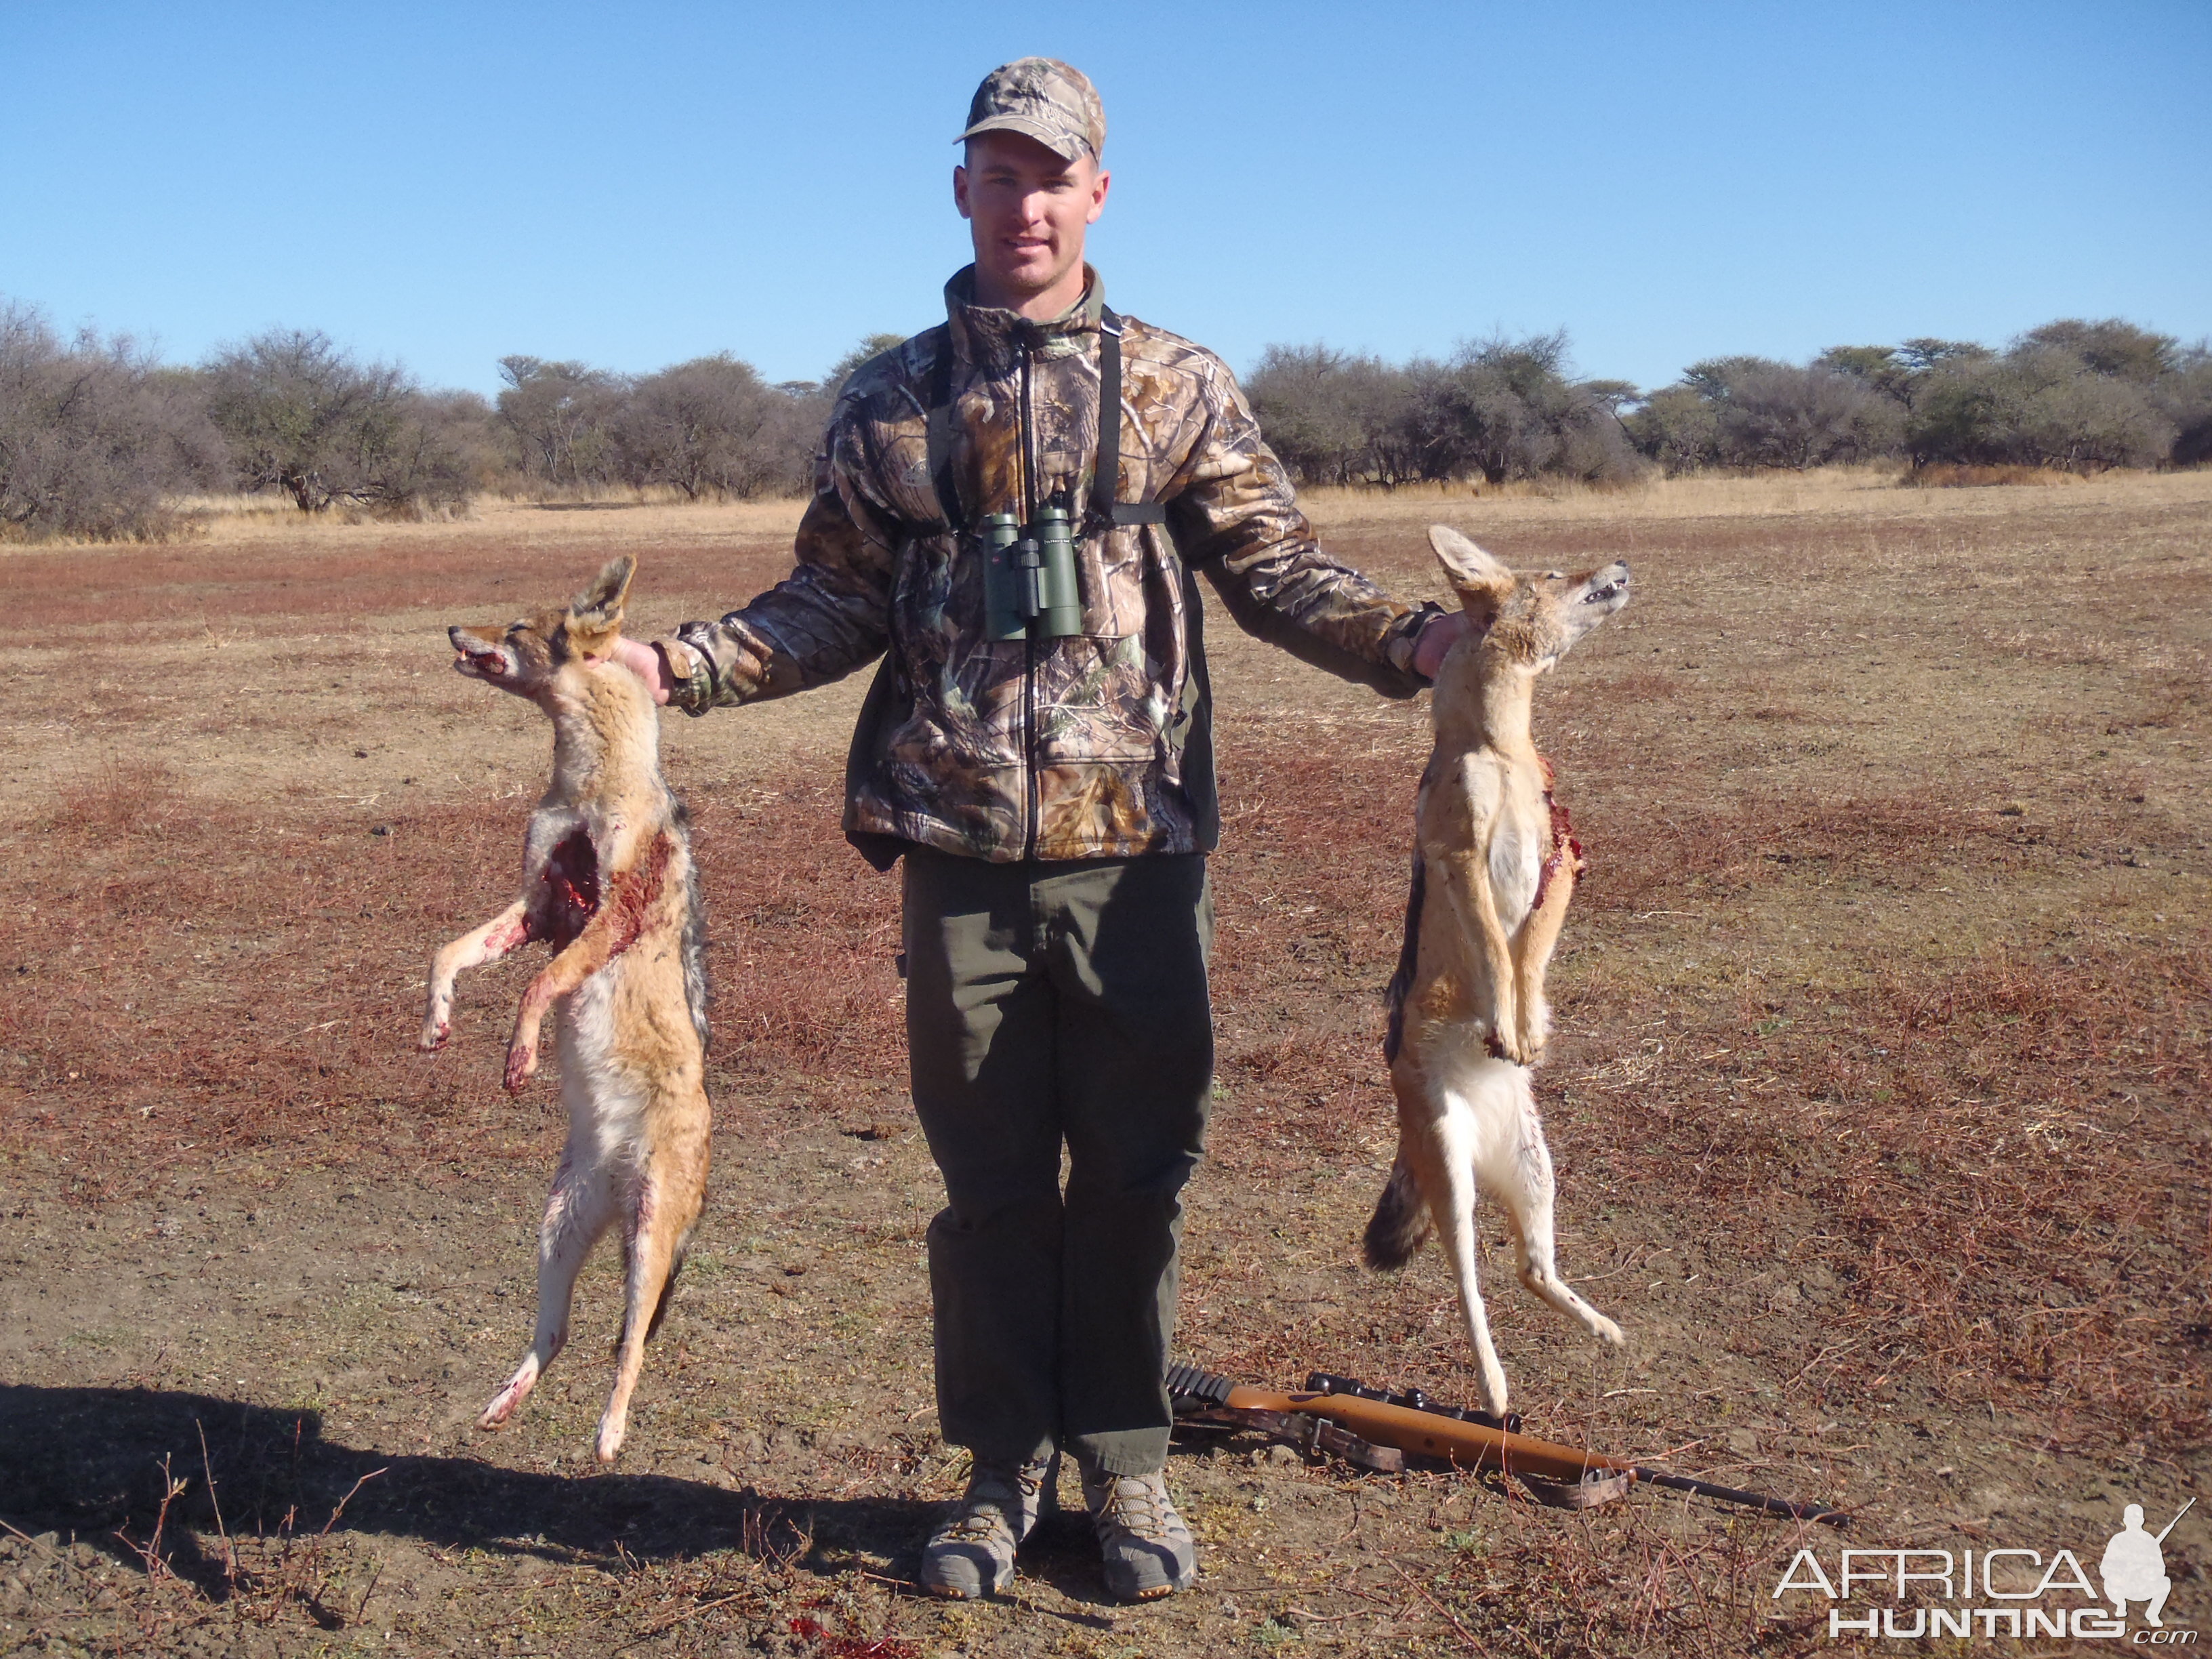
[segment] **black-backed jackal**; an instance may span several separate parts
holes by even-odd
[[[1478,1188],[1501,1200],[1515,1242],[1519,1279],[1531,1293],[1615,1346],[1622,1332],[1564,1284],[1554,1261],[1554,1175],[1531,1087],[1530,1071],[1550,1035],[1543,980],[1582,863],[1565,817],[1552,804],[1550,771],[1529,735],[1534,684],[1578,639],[1628,602],[1630,574],[1624,562],[1581,574],[1518,577],[1466,538],[1442,526],[1431,528],[1430,543],[1474,626],[1440,665],[1432,696],[1435,744],[1420,782],[1414,860],[1403,951],[1391,988],[1388,1054],[1401,1127],[1396,1163],[1364,1237],[1366,1261],[1377,1269],[1401,1267],[1419,1245],[1434,1219],[1455,1276],[1468,1334],[1478,1356],[1484,1407],[1503,1415],[1508,1395],[1476,1279],[1474,1210]]]
[[[497,917],[440,949],[434,958],[421,1046],[434,1051],[447,1039],[456,974],[542,939],[554,953],[523,996],[507,1057],[505,1086],[518,1092],[537,1068],[541,1023],[553,1015],[569,1130],[540,1230],[536,1335],[517,1370],[477,1420],[494,1430],[508,1419],[567,1341],[575,1278],[599,1237],[618,1222],[626,1260],[626,1304],[615,1382],[597,1434],[596,1456],[608,1462],[618,1454],[646,1342],[659,1328],[702,1206],[709,1157],[709,1109],[702,1079],[708,1038],[704,920],[696,896],[684,811],[660,775],[656,709],[641,680],[608,656],[618,638],[634,562],[626,556],[610,563],[573,603],[505,625],[450,629],[458,672],[532,701],[554,724],[553,778],[528,823],[522,896]]]

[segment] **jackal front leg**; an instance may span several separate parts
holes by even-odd
[[[524,900],[519,901],[479,927],[447,943],[435,952],[432,963],[425,1018],[418,1045],[426,1052],[442,1048],[448,1036],[456,978],[459,971],[495,961],[535,937]]]
[[[1488,990],[1489,1006],[1484,1012],[1491,1030],[1491,1040],[1499,1057],[1524,1065],[1532,1058],[1522,1040],[1517,1017],[1516,969],[1504,925],[1498,916],[1488,869],[1486,837],[1478,836],[1474,849],[1455,848],[1425,854],[1442,867],[1447,892],[1460,925],[1463,950],[1480,953],[1480,962],[1468,961],[1469,970],[1480,967]]]
[[[1545,993],[1548,962],[1556,947],[1576,881],[1572,860],[1565,860],[1554,871],[1546,885],[1543,902],[1527,917],[1516,941],[1519,1030],[1522,1042],[1532,1064],[1549,1040],[1550,1012]]]
[[[544,1015],[556,1000],[568,994],[629,948],[641,933],[648,911],[659,897],[673,842],[665,831],[653,842],[641,867],[617,872],[607,878],[603,899],[576,938],[558,953],[526,989],[520,1007],[505,1068],[504,1085],[510,1092],[518,1092],[537,1069],[538,1040]]]

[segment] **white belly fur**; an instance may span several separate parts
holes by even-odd
[[[1528,1068],[1489,1055],[1480,1028],[1455,1024],[1431,1027],[1419,1048],[1419,1060],[1430,1084],[1428,1099],[1442,1109],[1437,1130],[1449,1160],[1474,1171],[1477,1188],[1492,1190],[1524,1178],[1520,1165],[1540,1131]]]
[[[1510,812],[1497,825],[1490,852],[1490,877],[1499,920],[1509,937],[1517,933],[1533,908],[1546,848],[1534,838],[1524,834]]]
[[[635,1165],[642,1160],[646,1094],[617,1056],[612,1004],[625,963],[620,959],[591,976],[555,1008],[562,1096],[570,1116],[570,1149],[579,1164],[592,1168],[611,1160]]]

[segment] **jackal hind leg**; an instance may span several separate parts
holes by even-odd
[[[477,1427],[491,1431],[501,1426],[530,1394],[542,1373],[559,1354],[568,1341],[575,1281],[592,1247],[616,1216],[614,1185],[605,1168],[577,1169],[571,1152],[564,1152],[547,1205],[539,1236],[538,1308],[534,1339],[516,1371],[478,1418]]]
[[[1468,1107],[1453,1102],[1419,1134],[1405,1138],[1405,1151],[1435,1224],[1455,1285],[1467,1334],[1476,1355],[1483,1408],[1502,1417],[1507,1407],[1507,1386],[1489,1327],[1477,1276],[1477,1246],[1474,1220],[1477,1189],[1472,1152],[1474,1127]]]
[[[1524,1070],[1516,1081],[1522,1097],[1520,1133],[1497,1170],[1487,1172],[1486,1185],[1500,1200],[1514,1243],[1518,1280],[1531,1295],[1577,1322],[1590,1334],[1617,1347],[1626,1343],[1620,1327],[1595,1310],[1566,1284],[1558,1271],[1555,1255],[1555,1175]]]
[[[600,1463],[614,1462],[626,1437],[628,1407],[641,1374],[647,1340],[658,1328],[673,1275],[679,1267],[700,1207],[696,1194],[687,1206],[658,1173],[648,1171],[637,1176],[629,1194],[629,1212],[624,1220],[627,1249],[625,1317],[617,1349],[617,1375],[598,1430],[595,1454]]]

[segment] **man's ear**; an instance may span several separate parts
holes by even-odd
[[[635,568],[635,559],[626,553],[608,562],[588,586],[571,602],[567,628],[573,643],[585,654],[594,657],[605,655],[621,629],[628,590]]]
[[[957,210],[963,220],[972,217],[969,195],[969,175],[965,165],[956,164],[953,175],[953,195]]]

